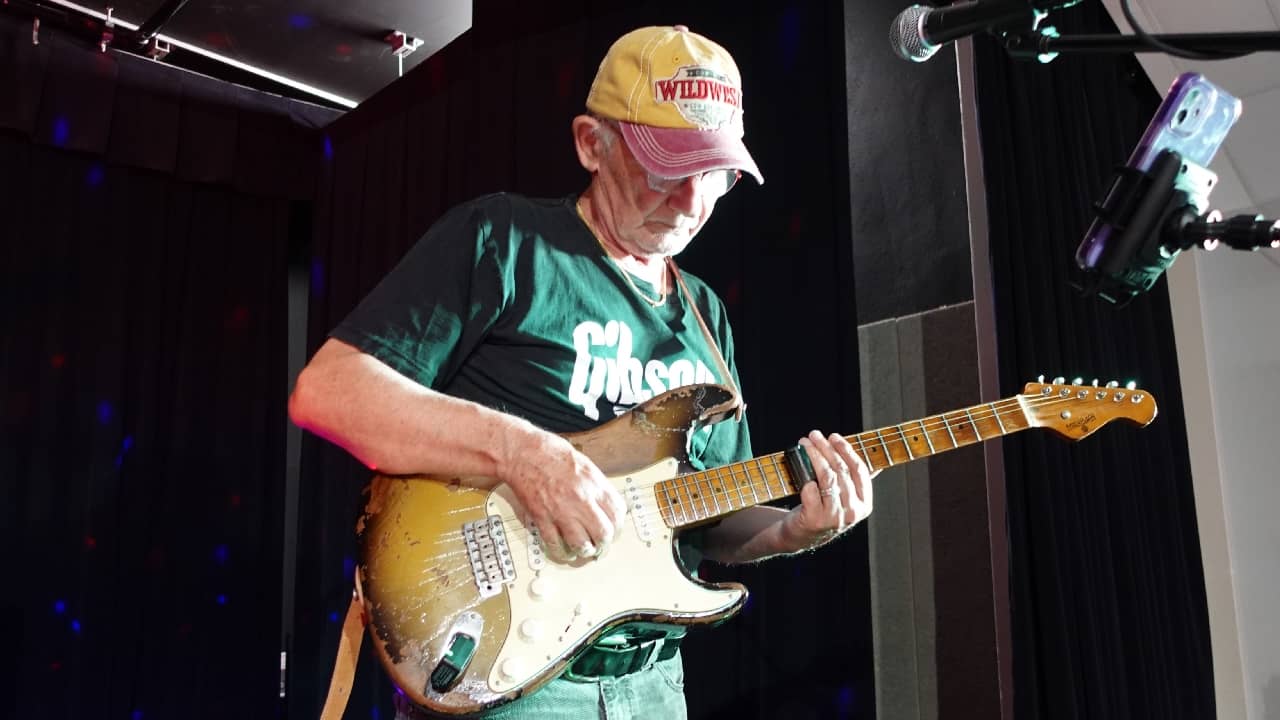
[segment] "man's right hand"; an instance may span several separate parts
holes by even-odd
[[[372,469],[389,474],[431,474],[447,476],[480,476],[508,484],[528,513],[527,520],[541,532],[547,551],[556,559],[597,555],[622,525],[626,511],[624,500],[590,459],[574,449],[567,440],[538,428],[523,419],[425,388],[350,344],[331,338],[322,346],[301,373],[290,399],[289,412],[295,423],[342,446]]]
[[[569,561],[601,554],[625,520],[626,508],[624,499],[592,461],[560,436],[536,429],[516,434],[506,447],[497,478],[510,486],[526,511],[525,523],[538,527],[546,550],[552,557]]]

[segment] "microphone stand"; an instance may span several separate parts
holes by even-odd
[[[1223,59],[1258,51],[1280,51],[1280,31],[1259,32],[1164,34],[1151,34],[1145,37],[1137,35],[1109,35],[1095,34],[1060,37],[1052,26],[1021,33],[1004,33],[1002,42],[1012,58],[1026,60],[1034,59],[1047,63],[1062,52],[1100,54],[1162,52],[1168,51],[1150,42],[1148,38],[1179,49],[1219,56]]]
[[[1220,212],[1201,213],[1217,175],[1185,160],[1175,151],[1163,150],[1146,173],[1126,166],[1117,170],[1104,200],[1096,204],[1097,222],[1110,225],[1115,230],[1095,267],[1084,270],[1084,282],[1073,283],[1085,296],[1095,294],[1112,303],[1123,305],[1150,288],[1181,251],[1199,247],[1210,251],[1223,244],[1234,249],[1251,251],[1265,247],[1280,248],[1280,221],[1268,220],[1259,215],[1238,215],[1224,221]]]
[[[1176,226],[1175,235],[1179,242],[1178,249],[1184,250],[1196,245],[1202,246],[1205,250],[1210,251],[1223,244],[1237,250],[1253,251],[1265,247],[1280,248],[1280,220],[1273,221],[1260,215],[1237,215],[1224,221],[1219,211],[1213,211],[1205,217],[1175,219]]]

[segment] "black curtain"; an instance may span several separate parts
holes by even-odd
[[[851,432],[861,427],[848,194],[843,13],[832,3],[649,3],[611,12],[584,2],[536,3],[521,8],[497,1],[477,3],[473,30],[325,130],[332,142],[317,203],[309,337],[312,349],[444,209],[482,193],[506,189],[536,196],[559,196],[581,191],[589,180],[573,154],[569,121],[581,111],[596,67],[613,39],[641,25],[683,23],[730,48],[743,71],[747,141],[768,179],[762,189],[746,180],[719,204],[713,218],[681,260],[683,267],[707,280],[725,299],[735,328],[740,367],[758,452],[779,451],[814,427]],[[691,715],[702,718],[869,718],[875,715],[865,526],[822,553],[745,568],[703,567],[709,577],[743,580],[755,594],[743,614],[720,628],[695,631],[684,644]],[[368,471],[324,441],[312,437],[304,446],[300,542],[315,552],[300,557],[297,655],[309,664],[294,666],[291,717],[314,717],[329,677],[343,609],[350,599],[356,517]],[[390,688],[367,647],[346,717],[388,717]]]
[[[320,139],[313,126],[333,118],[333,111],[275,98],[114,52],[105,54],[47,27],[33,46],[29,24],[0,15],[0,494],[0,528],[10,555],[2,607],[10,652],[18,659],[0,706],[6,717],[77,718],[270,717],[277,703],[279,672],[286,361],[286,260],[291,237],[305,241]]]
[[[1136,381],[1159,402],[1159,417],[1147,429],[1113,425],[1074,445],[1045,433],[1028,433],[1006,440],[1015,705],[1017,718],[1207,718],[1215,716],[1207,610],[1168,292],[1164,281],[1123,309],[1078,295],[1067,283],[1076,278],[1073,254],[1114,167],[1124,163],[1160,99],[1134,58],[1062,56],[1047,65],[1011,61],[991,39],[977,42],[978,98],[986,179],[1002,390],[1009,395],[1038,374]],[[1116,31],[1099,2],[1057,12],[1052,19],[1064,33]]]

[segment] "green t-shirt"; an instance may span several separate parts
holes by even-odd
[[[497,193],[460,205],[442,217],[331,335],[375,357],[424,386],[524,418],[549,431],[559,433],[589,429],[666,390],[691,383],[721,382],[713,355],[683,293],[674,292],[656,309],[640,298],[577,215],[573,198],[539,200]],[[702,470],[752,457],[747,422],[729,419],[694,434],[689,451],[691,465]],[[732,338],[723,304],[704,282],[684,272],[685,282],[737,381]],[[656,289],[633,277],[639,288],[656,297]]]

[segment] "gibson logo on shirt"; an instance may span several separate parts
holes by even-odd
[[[598,402],[602,397],[613,404],[619,414],[629,407],[670,389],[697,383],[718,383],[710,370],[700,360],[676,359],[669,364],[655,359],[644,361],[632,356],[633,334],[626,322],[611,320],[603,324],[589,320],[578,324],[572,333],[576,357],[568,394],[569,401],[583,408],[584,415],[593,420],[600,420]]]

